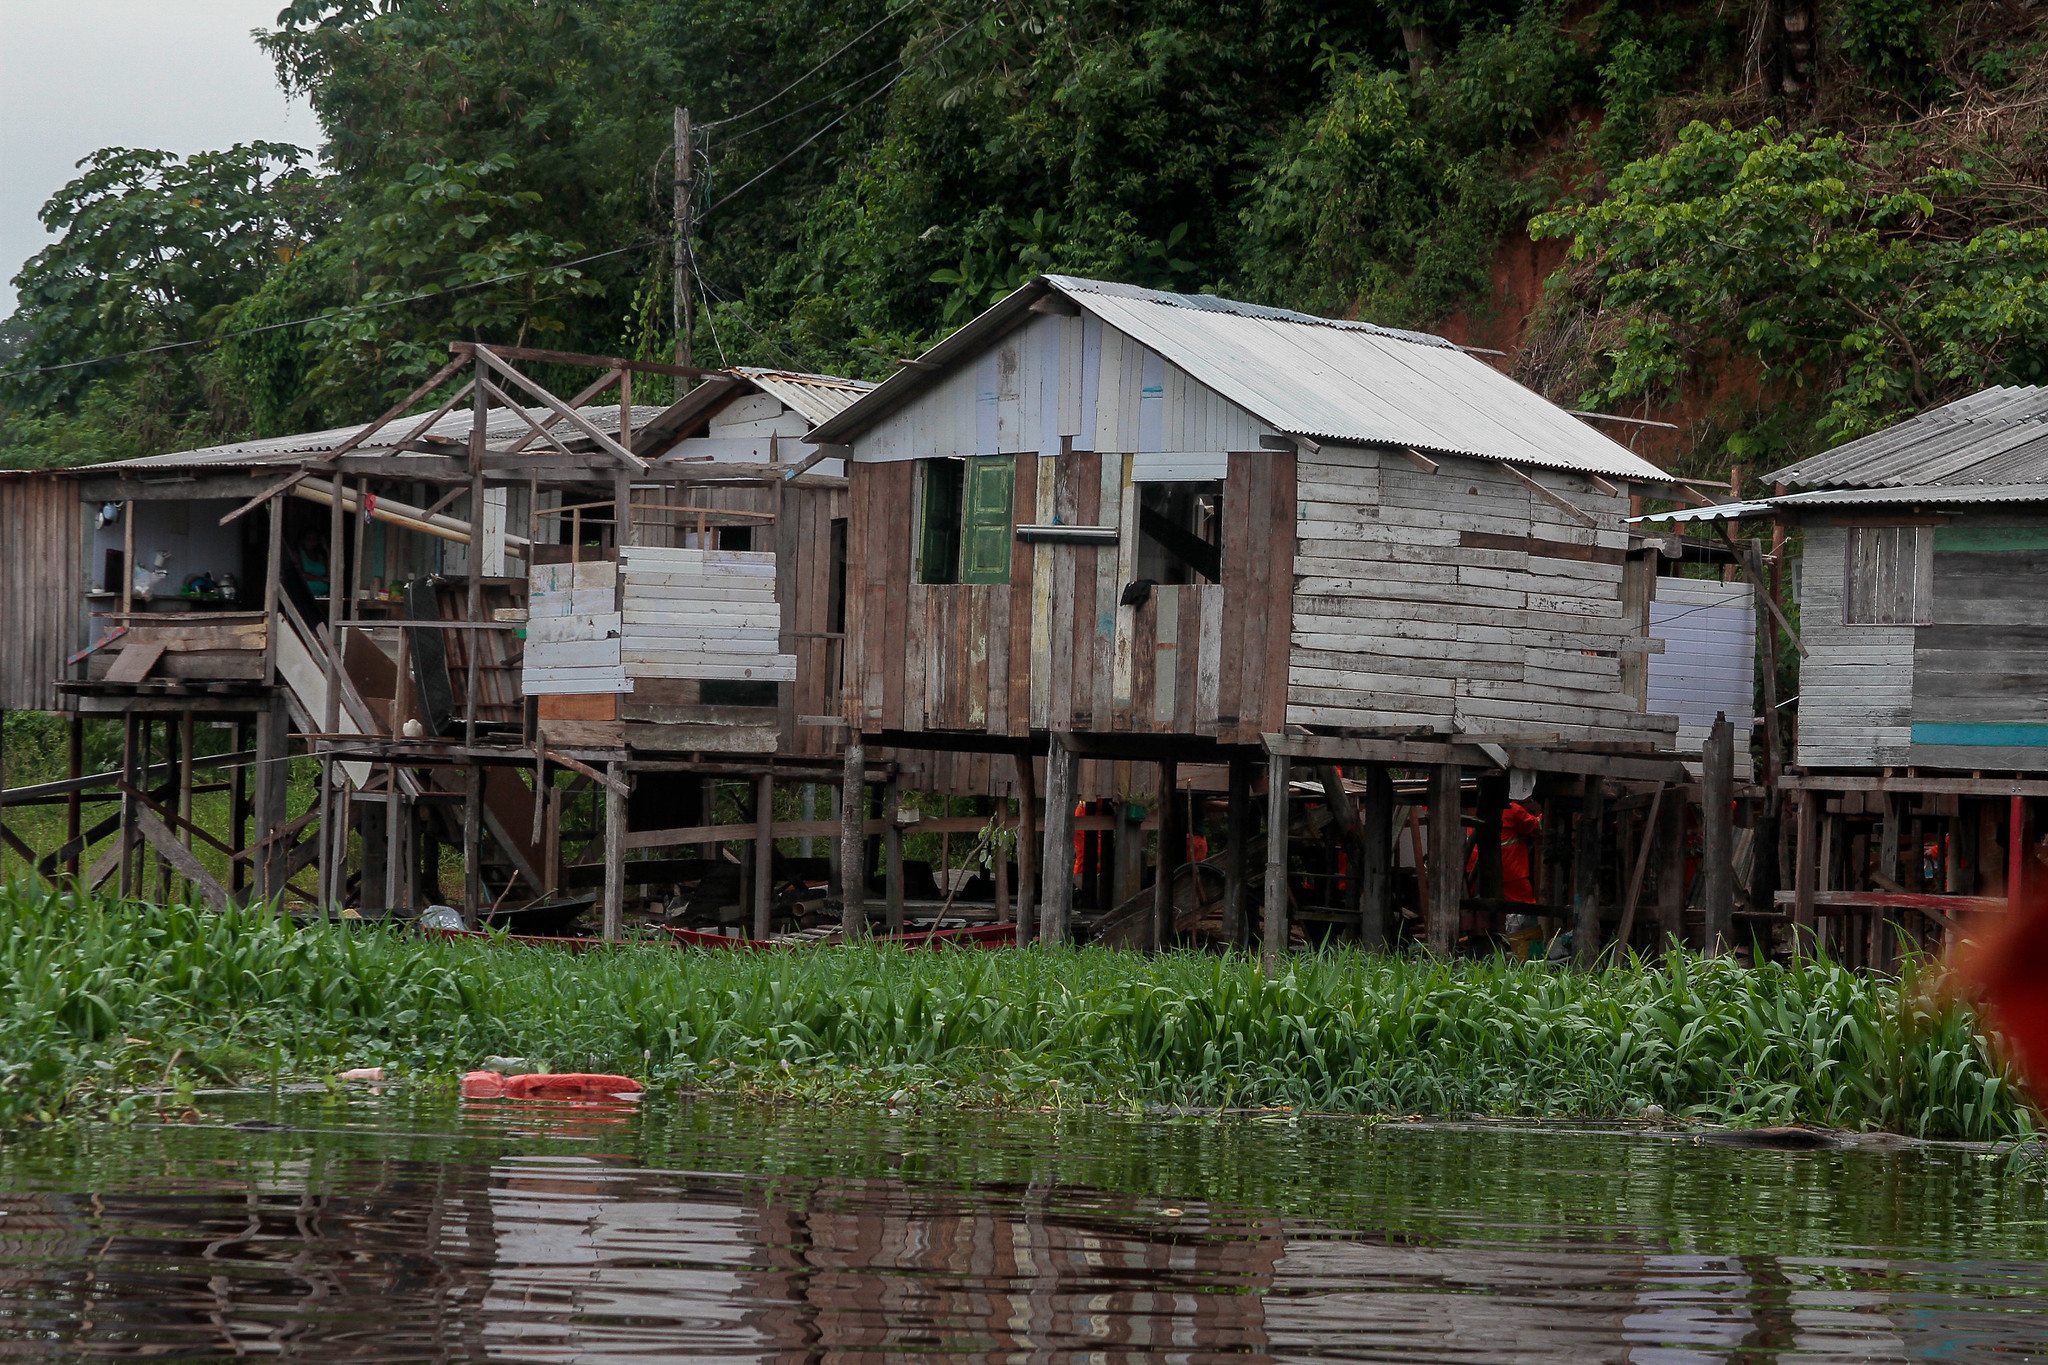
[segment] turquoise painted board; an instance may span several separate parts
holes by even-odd
[[[1911,730],[1912,742],[1918,744],[1954,746],[2028,747],[2048,747],[2048,724],[2007,723],[1913,723]]]
[[[1935,552],[1987,552],[2048,549],[2048,527],[2040,526],[1946,526],[1935,529]]]

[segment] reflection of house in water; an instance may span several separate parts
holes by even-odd
[[[1926,1358],[1959,1341],[1985,1353],[2027,1346],[2030,1313],[1988,1312],[1989,1297],[1892,1296],[1921,1266],[1883,1261],[1646,1252],[1633,1228],[1559,1224],[1553,1210],[1525,1225],[1471,1223],[1457,1241],[1426,1244],[1270,1215],[1187,1206],[1177,1217],[1149,1202],[1081,1187],[976,1185],[861,1178],[804,1179],[650,1171],[575,1159],[499,1161],[343,1160],[316,1169],[280,1162],[257,1174],[189,1175],[137,1191],[5,1197],[0,1225],[0,1359],[53,1355],[267,1355],[289,1360],[740,1361],[813,1365],[853,1357],[1022,1362],[1082,1357],[1101,1365],[1145,1355],[1176,1361],[1342,1359],[1685,1365],[1729,1356],[1821,1362]],[[2037,1268],[1978,1260],[1967,1271],[1982,1295]]]

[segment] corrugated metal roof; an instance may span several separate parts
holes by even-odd
[[[1892,487],[1961,484],[2008,485],[2048,481],[2048,387],[1993,387],[1934,409],[1764,476],[1766,481],[1800,487]]]
[[[1440,338],[1202,295],[1175,294],[1110,282],[1051,275],[1034,280],[932,348],[918,367],[900,373],[813,433],[818,441],[839,442],[887,414],[956,362],[978,352],[1018,322],[1036,299],[1054,290],[1131,336],[1279,431],[1328,443],[1393,446],[1624,478],[1663,479],[1663,471],[1545,399]]]
[[[1752,517],[1775,515],[1774,502],[1766,500],[1723,503],[1709,507],[1693,508],[1629,518],[1629,524],[1673,524],[1710,523],[1727,520],[1740,520]]]
[[[95,472],[111,469],[179,469],[296,463],[304,457],[330,451],[369,424],[363,423],[323,431],[232,443],[213,447],[143,457],[88,467]],[[492,408],[487,425],[487,440],[511,440],[531,430],[515,409]],[[454,441],[467,440],[474,417],[466,408],[448,415],[428,429],[427,435]],[[367,452],[389,449],[411,430],[416,418],[394,420],[357,448]],[[581,408],[579,413],[596,429],[608,435],[617,435],[620,411],[616,404]],[[658,416],[665,409],[649,405],[635,405],[633,410],[636,429]],[[536,406],[524,410],[537,423],[551,416],[549,409]],[[559,424],[555,430],[571,440],[577,433]]]
[[[1823,489],[1772,500],[1773,507],[1963,505],[1985,503],[2005,503],[2048,502],[2048,482],[1999,484],[1962,484],[1874,488]]]
[[[831,376],[748,367],[736,367],[733,372],[750,380],[760,388],[803,416],[814,426],[834,417],[877,386],[871,383]]]

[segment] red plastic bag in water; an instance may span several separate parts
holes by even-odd
[[[506,1077],[495,1071],[482,1070],[466,1073],[461,1084],[461,1094],[463,1098],[496,1098],[505,1095]]]
[[[639,1082],[627,1076],[599,1073],[523,1074],[505,1078],[503,1094],[513,1098],[542,1097],[591,1097],[640,1092],[643,1088]]]

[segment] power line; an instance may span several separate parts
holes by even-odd
[[[837,89],[808,103],[766,122],[732,135],[723,141],[720,148],[725,148],[835,99],[863,83],[901,63],[900,56],[848,82]]]
[[[774,94],[741,113],[700,125],[705,128],[719,127],[748,117],[772,104],[795,89],[830,64],[853,46],[899,15],[899,11],[890,11],[868,28],[848,41],[806,72]]]
[[[178,350],[212,346],[236,338],[303,326],[363,312],[375,311],[528,277],[550,270],[559,270],[639,250],[666,239],[652,236],[626,246],[485,279],[422,292],[396,299],[354,305],[299,319],[248,328],[208,338],[165,344],[69,362],[0,373],[0,379],[13,379]]]

